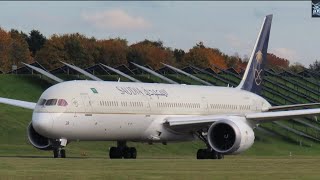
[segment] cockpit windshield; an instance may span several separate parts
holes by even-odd
[[[45,105],[46,101],[46,99],[40,99],[38,103],[38,105],[42,105],[41,106]]]
[[[45,105],[48,106],[52,106],[56,105],[57,101],[57,99],[49,99],[47,100]]]
[[[68,104],[66,100],[64,99],[59,99],[58,102],[58,106],[67,106]]]
[[[68,104],[66,100],[64,99],[41,99],[38,101],[38,105],[43,106],[56,106],[54,105],[63,106],[68,106]]]

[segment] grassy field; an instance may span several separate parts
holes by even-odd
[[[250,179],[320,179],[319,162],[320,158],[302,157],[248,157],[244,158],[240,156],[230,156],[223,160],[206,160],[184,159],[148,159],[126,160],[110,160],[106,158],[80,158],[58,159],[49,159],[45,157],[41,158],[18,157],[10,157],[0,158],[0,179],[92,179],[185,179]]]

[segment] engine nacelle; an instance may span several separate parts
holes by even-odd
[[[237,117],[231,117],[228,119],[222,119],[216,122],[210,126],[207,136],[209,144],[214,150],[220,153],[225,154],[236,154],[244,151],[251,147],[254,142],[255,137],[253,130],[249,125],[245,118]]]
[[[33,126],[31,121],[27,129],[28,139],[31,144],[35,147],[41,150],[51,150],[53,149],[52,144],[49,138],[47,138],[43,136],[36,132]]]

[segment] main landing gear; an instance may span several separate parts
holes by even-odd
[[[66,145],[67,144],[67,140],[65,139],[59,139],[61,140],[57,140],[51,143],[53,143],[53,152],[54,158],[66,158],[66,154],[65,149],[63,149]]]
[[[196,158],[199,159],[224,159],[224,155],[220,153],[219,153],[212,149],[208,142],[207,138],[201,133],[203,132],[198,132],[197,135],[199,138],[201,140],[206,144],[207,148],[205,149],[200,149],[197,151],[197,155]]]
[[[224,155],[215,151],[212,149],[199,149],[197,152],[197,159],[223,159],[224,157]]]
[[[122,159],[120,158],[129,159],[136,159],[137,153],[136,148],[132,147],[127,147],[126,142],[124,141],[118,141],[117,143],[117,147],[111,147],[109,151],[109,155],[110,159]]]

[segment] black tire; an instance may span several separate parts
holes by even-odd
[[[130,155],[132,159],[136,159],[137,155],[137,151],[136,148],[132,147],[130,148],[129,149]]]
[[[66,154],[65,149],[61,149],[60,152],[61,158],[66,158]]]
[[[220,153],[218,153],[218,159],[224,159],[224,155]]]
[[[123,149],[123,157],[124,159],[128,159],[131,158],[131,148],[126,147],[126,148]]]
[[[215,151],[209,151],[207,152],[209,157],[207,158],[210,159],[218,159],[219,155],[218,157],[219,153]]]
[[[204,149],[198,149],[197,154],[197,159],[205,159],[205,154],[206,154]]]
[[[53,151],[53,155],[55,155],[52,157],[57,158],[59,157],[59,153],[58,149],[54,149]]]
[[[115,154],[117,150],[117,148],[115,147],[111,147],[109,150],[109,155],[110,159],[114,159],[115,158]]]
[[[122,158],[122,151],[121,153],[120,148],[115,147],[111,147],[109,151],[109,155],[110,159],[118,159]]]

